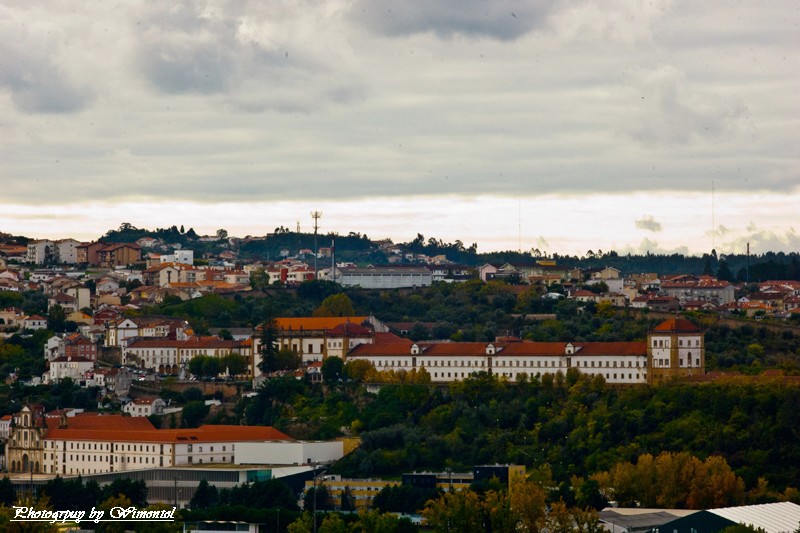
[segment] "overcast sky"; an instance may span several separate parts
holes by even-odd
[[[743,253],[748,241],[754,251],[800,249],[796,228],[800,195],[800,3],[793,0],[748,2],[433,0],[84,1],[74,2],[3,0],[0,7],[0,231],[37,237],[93,239],[124,222],[151,229],[182,224],[204,234],[223,227],[232,235],[262,235],[281,225],[311,230],[310,211],[321,210],[320,230],[410,240],[417,234],[478,244],[479,251],[517,248],[580,254],[592,250]]]

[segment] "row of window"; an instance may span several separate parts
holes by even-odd
[[[610,373],[598,373],[604,376],[606,380],[617,380],[621,379],[631,381],[644,381],[646,378],[646,373],[628,373],[627,375],[624,373]],[[470,376],[472,374],[468,372],[433,372],[433,380],[442,379],[462,379]],[[513,372],[497,372],[496,375],[513,379],[519,375]],[[536,373],[535,376],[540,377],[540,373]]]
[[[618,368],[617,361],[593,361],[577,361],[577,367],[592,368],[598,367],[599,368],[605,367],[606,368]],[[636,368],[639,368],[641,362],[641,366],[646,367],[648,362],[645,360],[641,361],[637,359],[636,362]],[[632,361],[628,360],[627,362],[627,367],[631,368],[634,366]],[[619,367],[624,368],[626,365],[621,361]],[[597,365],[594,364],[597,362]]]
[[[495,360],[495,368],[513,367],[522,368],[559,368],[567,366],[564,361],[539,360],[535,361],[525,360],[506,361],[504,360]],[[642,360],[636,359],[635,366],[633,360],[623,361],[584,361],[578,360],[576,366],[585,368],[604,367],[609,368],[626,367],[630,368],[643,366],[647,366],[646,360]],[[440,367],[468,367],[485,368],[487,361],[441,360],[434,360],[430,361],[421,361],[419,366]],[[379,360],[375,363],[377,367],[407,367],[412,365],[408,360],[398,360],[385,361]]]

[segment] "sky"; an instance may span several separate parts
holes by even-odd
[[[148,229],[181,225],[207,235],[223,227],[232,236],[263,235],[281,226],[312,232],[311,211],[322,211],[319,232],[357,233],[404,242],[421,235],[478,245],[478,252],[519,249],[582,255],[590,249],[628,253],[733,253],[800,250],[797,215],[800,195],[800,2],[788,1],[688,1],[340,0],[96,1],[74,2],[1,0],[0,5],[0,231],[29,237],[95,239],[124,222]]]

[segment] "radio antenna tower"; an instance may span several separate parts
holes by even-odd
[[[712,250],[716,250],[716,245],[715,240],[716,236],[715,217],[715,184],[713,180],[712,181],[712,239]]]
[[[314,224],[313,228],[314,230],[314,260],[315,280],[318,279],[318,262],[317,264],[318,256],[318,248],[317,244],[318,226],[318,221],[322,216],[322,212],[318,211],[313,211],[311,214]]]

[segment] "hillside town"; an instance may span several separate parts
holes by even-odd
[[[767,280],[750,283],[721,279],[710,273],[625,273],[616,267],[561,265],[556,259],[530,256],[527,261],[487,262],[469,265],[448,260],[447,254],[428,256],[385,240],[369,243],[384,254],[385,263],[337,261],[336,247],[282,249],[275,260],[236,254],[246,242],[220,234],[196,241],[215,244],[216,252],[201,252],[145,236],[133,242],[58,240],[32,240],[24,246],[11,242],[0,245],[0,295],[35,298],[41,311],[31,314],[16,305],[0,308],[0,335],[9,340],[39,336],[44,373],[7,371],[5,385],[39,390],[67,386],[87,392],[91,408],[60,405],[55,410],[26,399],[0,419],[0,438],[4,443],[0,463],[20,493],[64,476],[110,484],[122,479],[142,481],[147,488],[149,501],[190,508],[211,471],[220,472],[214,486],[227,490],[262,476],[282,480],[300,495],[316,494],[321,482],[335,501],[351,499],[354,510],[370,509],[377,494],[405,486],[450,492],[497,479],[508,488],[526,473],[525,465],[472,465],[472,471],[431,473],[403,472],[402,482],[321,473],[357,454],[361,436],[352,428],[340,427],[332,438],[297,438],[271,425],[250,424],[237,405],[260,397],[273,384],[291,380],[330,389],[358,371],[366,392],[377,394],[391,383],[421,383],[442,390],[486,376],[510,386],[568,380],[623,389],[715,380],[719,372],[708,372],[706,325],[722,320],[792,326],[800,317],[800,280]],[[276,314],[226,327],[207,327],[191,317],[153,311],[218,298],[236,303],[252,297],[267,301],[287,291],[299,292],[317,282],[349,293],[408,296],[437,287],[473,286],[494,296],[486,301],[500,307],[498,294],[518,301],[534,297],[533,312],[509,312],[516,325],[555,323],[557,307],[569,305],[575,316],[629,316],[651,320],[645,333],[631,340],[540,339],[522,329],[470,339],[455,330],[442,333],[441,324],[355,312],[349,300],[337,311],[294,316]],[[667,513],[647,518],[654,527],[685,516]],[[597,520],[625,522],[626,518],[602,512]]]

